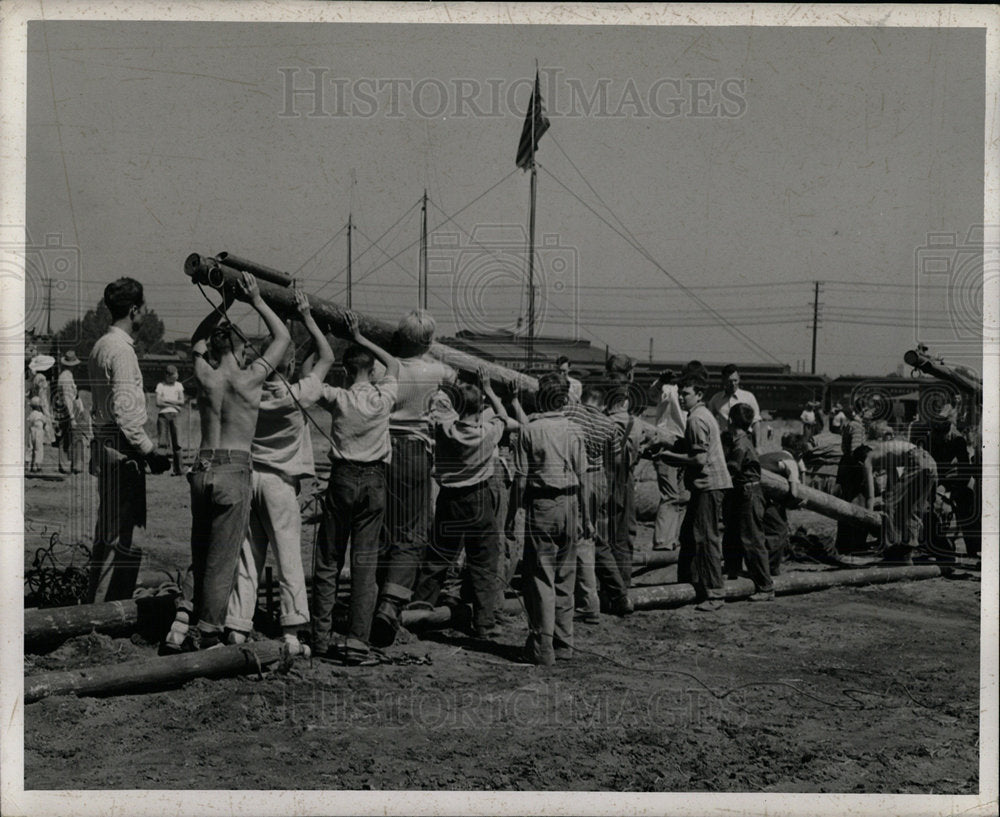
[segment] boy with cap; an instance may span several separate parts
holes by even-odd
[[[78,393],[72,370],[81,362],[74,350],[68,350],[60,359],[61,371],[58,376],[54,404],[54,418],[57,424],[58,448],[58,469],[60,473],[80,473],[82,469],[82,447],[80,441],[75,407]]]

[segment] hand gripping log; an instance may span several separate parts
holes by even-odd
[[[194,282],[220,289],[227,285],[235,285],[240,279],[242,270],[258,277],[261,296],[282,317],[291,318],[297,315],[293,293],[289,287],[292,281],[291,275],[226,253],[220,253],[216,258],[192,254],[185,260],[184,271]],[[440,343],[433,343],[429,351],[431,356],[461,371],[473,373],[483,366],[491,380],[502,383],[521,391],[533,392],[537,390],[537,379],[460,351]],[[346,309],[340,305],[312,295],[307,295],[313,316],[321,328],[339,337],[349,339],[345,319]],[[393,348],[395,327],[357,312],[361,333],[390,352]]]

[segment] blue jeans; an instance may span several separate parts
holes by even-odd
[[[431,476],[432,458],[423,441],[417,437],[394,433],[391,437],[392,455],[386,478],[385,524],[386,533],[380,581],[383,595],[401,602],[409,601],[428,542],[431,510]]]
[[[192,524],[191,544],[193,589],[193,620],[203,634],[220,633],[224,630],[229,597],[236,582],[242,545],[247,536],[251,503],[251,467],[249,451],[202,450],[190,475]]]
[[[315,555],[313,613],[316,644],[328,643],[331,637],[333,614],[337,592],[337,581],[349,540],[351,552],[351,592],[348,637],[368,644],[377,597],[376,573],[383,533],[386,488],[385,465],[381,463],[356,463],[344,460],[333,462],[324,503],[323,516]]]

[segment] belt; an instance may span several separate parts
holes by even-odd
[[[369,468],[379,466],[386,466],[385,460],[363,461],[357,461],[338,458],[331,458],[331,467],[348,467]]]
[[[600,464],[598,465],[590,466],[586,469],[588,473],[595,472],[599,472],[604,470],[604,464]]]
[[[535,486],[529,485],[526,489],[526,494],[530,497],[538,497],[542,498],[577,494],[579,486],[569,486],[560,488],[545,486]]]
[[[249,451],[222,449],[201,449],[198,453],[198,459],[204,461],[217,465],[222,464],[232,464],[251,465],[251,457]]]

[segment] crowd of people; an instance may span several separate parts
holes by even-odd
[[[191,340],[202,443],[188,474],[191,497],[191,557],[163,652],[191,651],[250,639],[267,549],[272,546],[278,573],[282,638],[293,649],[308,631],[313,653],[354,665],[369,661],[371,649],[393,645],[405,610],[429,609],[441,602],[462,559],[472,609],[471,634],[483,640],[496,637],[505,592],[519,563],[527,626],[524,660],[545,665],[573,656],[575,623],[593,625],[603,615],[628,616],[636,526],[634,470],[641,457],[653,460],[659,496],[653,535],[653,549],[678,551],[678,581],[694,585],[700,597],[696,609],[710,614],[723,606],[726,579],[747,574],[757,588],[750,601],[770,602],[789,538],[787,510],[800,504],[800,463],[811,445],[811,434],[785,434],[778,451],[758,453],[761,411],[732,364],[722,370],[722,388],[713,394],[707,369],[698,360],[659,376],[648,394],[636,386],[628,357],[610,356],[604,376],[581,381],[569,377],[569,361],[561,358],[530,393],[491,379],[487,369],[461,373],[430,356],[436,325],[428,312],[416,309],[401,319],[389,350],[367,338],[353,312],[344,317],[351,342],[340,358],[346,377],[339,387],[325,382],[336,358],[302,291],[294,289],[298,316],[312,339],[299,366],[287,326],[261,297],[255,277],[245,273],[197,327]],[[109,601],[132,596],[141,559],[132,532],[146,521],[146,473],[182,472],[175,421],[185,396],[173,370],[157,388],[158,427],[170,450],[163,454],[145,431],[146,403],[133,341],[145,310],[142,284],[126,277],[107,285],[104,296],[113,324],[94,347],[88,362],[94,412],[92,469],[98,478],[99,506],[90,573],[89,601]],[[873,439],[874,425],[861,406],[843,416],[843,457],[838,479],[841,497],[874,509],[874,473],[892,474],[882,495],[890,557],[905,563],[922,540],[943,464],[954,467],[947,486],[953,503],[974,503],[960,483],[970,460],[952,430],[935,429],[931,450],[906,441]],[[299,495],[304,480],[316,475],[309,413],[313,405],[327,410],[329,426],[315,429],[327,441],[330,466],[313,560],[311,597],[304,576]],[[235,298],[250,304],[268,328],[269,339],[257,350],[227,315]],[[344,568],[349,561],[350,581],[346,633],[333,620]],[[781,475],[790,487],[784,497],[762,491],[762,470]],[[47,433],[41,396],[30,418],[31,435]],[[842,522],[838,546],[867,536]],[[78,400],[70,375],[59,391]],[[642,420],[649,398],[656,402],[653,420]],[[512,547],[523,524],[523,554]],[[64,372],[75,365],[67,352]]]

